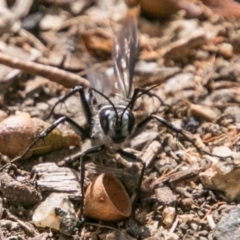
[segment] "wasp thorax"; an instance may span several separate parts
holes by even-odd
[[[129,136],[133,129],[134,125],[134,117],[133,113],[129,110],[125,108],[117,108],[115,109],[111,108],[109,109],[102,109],[99,116],[102,129],[105,135],[109,136],[115,144],[116,143],[120,143],[124,141]]]

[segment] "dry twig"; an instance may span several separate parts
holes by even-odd
[[[88,81],[88,80],[77,75],[51,66],[47,66],[40,64],[28,61],[24,61],[17,58],[12,57],[6,54],[0,52],[0,64],[2,64],[10,67],[19,69],[27,73],[41,76],[47,78],[52,81],[60,84],[66,87],[71,88],[77,85],[79,85],[85,88],[89,87],[90,85]]]
[[[203,222],[207,217],[213,210],[215,208],[219,206],[220,205],[227,204],[227,202],[221,201],[222,202],[218,202],[211,206],[211,208],[209,210],[202,219]]]

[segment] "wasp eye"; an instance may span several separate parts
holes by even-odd
[[[128,129],[129,133],[131,133],[134,127],[135,121],[135,120],[134,116],[132,112],[128,111],[127,113],[128,119]]]
[[[105,134],[107,135],[109,131],[109,113],[106,111],[102,111],[100,114],[100,122],[102,129],[104,133]]]

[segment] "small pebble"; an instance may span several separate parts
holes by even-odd
[[[173,207],[166,207],[163,212],[162,215],[163,213],[163,224],[164,224],[166,228],[170,228],[172,225],[174,221],[176,213],[176,209]]]
[[[197,231],[199,227],[196,223],[190,223],[190,226],[192,230]]]
[[[32,220],[35,225],[39,227],[49,227],[62,232],[67,235],[71,235],[78,222],[73,205],[68,199],[67,194],[59,193],[52,193],[46,198],[44,202],[40,203],[33,213]],[[71,221],[71,226],[65,226],[64,223],[69,225],[69,219],[73,219]],[[60,231],[63,230],[65,231]]]
[[[49,105],[47,103],[41,102],[37,104],[37,109],[38,109],[45,112],[46,111],[49,109]]]
[[[219,53],[223,55],[224,57],[228,58],[232,56],[233,54],[233,48],[231,44],[227,43],[222,43],[219,48]]]

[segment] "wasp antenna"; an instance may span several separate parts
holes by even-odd
[[[94,88],[92,88],[90,89],[94,91],[103,97],[110,103],[113,108],[116,115],[117,121],[118,123],[118,116],[116,108],[112,101],[105,95],[96,89]]]
[[[133,96],[129,102],[126,107],[123,111],[121,115],[121,120],[123,116],[123,115],[127,109],[132,107],[137,99],[143,95],[148,93],[149,92],[153,89],[159,86],[160,85],[162,84],[160,83],[161,84],[154,85],[154,86],[146,90],[144,90],[139,94],[138,95],[139,89],[135,89],[135,91]],[[134,96],[135,95],[137,96]]]
[[[130,105],[127,107],[131,107],[131,105],[134,105],[135,101],[140,97],[145,94],[146,94],[157,87],[161,85],[161,83],[160,83],[156,85],[155,85],[152,87],[148,89],[141,91],[141,93],[139,95],[135,96],[133,96],[133,97],[129,103],[128,105]]]

